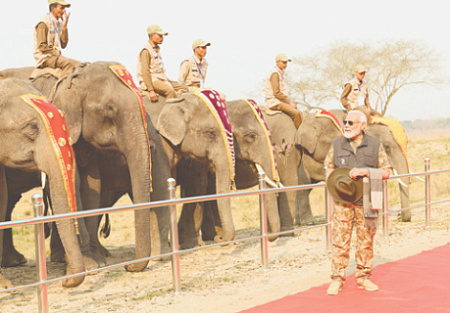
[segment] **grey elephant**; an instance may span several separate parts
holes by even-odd
[[[0,202],[0,221],[4,221],[6,212],[8,189],[5,173],[5,167],[23,170],[29,172],[42,171],[48,176],[53,200],[55,213],[66,213],[76,210],[76,205],[74,179],[75,163],[66,125],[57,109],[44,98],[40,96],[40,92],[28,82],[13,78],[0,80]],[[67,275],[84,272],[84,264],[73,219],[55,222],[61,234],[61,238],[67,257]],[[63,280],[63,287],[73,287],[79,285],[84,279],[83,275]],[[11,284],[7,279],[0,275],[0,285],[3,289]],[[0,260],[3,253],[3,244],[0,244]],[[3,231],[0,231],[0,242],[3,243]]]
[[[296,144],[302,147],[303,153],[302,161],[299,170],[300,184],[306,184],[315,183],[323,181],[325,173],[323,167],[324,160],[331,145],[331,141],[342,134],[338,127],[346,112],[342,110],[330,110],[329,112],[324,111],[308,114],[304,117],[303,121],[296,134]],[[387,154],[389,162],[395,172],[401,174],[405,174],[409,172],[407,160],[399,145],[386,125],[373,123],[368,125],[365,131],[369,134],[380,139]],[[312,216],[309,200],[309,194],[311,190],[300,191],[299,200],[300,204],[295,218],[301,218],[303,216]],[[409,190],[410,178],[402,178],[402,182],[399,184],[402,208],[409,208]],[[406,222],[411,220],[411,211],[408,209],[401,212],[402,220]]]
[[[176,177],[176,166],[184,155],[194,159],[216,173],[215,192],[224,193],[231,191],[232,181],[232,170],[229,157],[229,148],[224,141],[224,132],[211,110],[199,96],[189,93],[185,93],[178,99],[166,101],[164,97],[159,97],[158,102],[150,102],[148,98],[144,97],[144,103],[147,115],[148,134],[151,139],[152,175],[154,181],[164,181],[164,186],[153,186],[152,200],[163,200],[168,199],[167,178]],[[100,169],[102,202],[101,207],[111,207],[122,195],[130,190],[130,185],[126,161],[116,153],[109,151],[100,153]],[[170,215],[167,206],[151,210],[150,228],[152,256],[170,251],[169,240]],[[218,242],[227,241],[233,239],[235,235],[229,200],[224,199],[219,204],[219,215],[225,222],[223,232],[214,239]],[[90,240],[95,242],[100,246],[97,236],[97,226],[90,234],[96,238]],[[147,263],[139,261],[138,267],[143,270]]]
[[[125,69],[115,62],[94,62],[77,68],[73,74],[61,79],[57,83],[54,77],[39,77],[34,80],[33,84],[52,98],[52,102],[64,113],[74,145],[80,177],[80,191],[83,209],[98,208],[100,204],[99,186],[94,187],[100,183],[98,153],[104,150],[119,151],[127,161],[132,188],[133,200],[136,203],[150,202],[151,179],[150,170],[150,147],[144,121],[145,114],[135,90],[125,83],[130,77]],[[136,258],[142,258],[150,255],[149,224],[149,210],[139,210],[135,212],[136,244]],[[90,224],[97,224],[97,218],[86,218],[87,228],[91,230]],[[52,253],[52,258],[61,260],[64,255]],[[103,257],[98,254],[94,256],[99,262],[103,262]],[[22,71],[31,73],[32,68],[23,68]],[[136,266],[130,265],[126,269],[134,271]],[[10,72],[5,70],[6,76]],[[17,71],[13,75],[19,75]],[[84,251],[90,247],[84,247]]]
[[[227,107],[232,125],[236,156],[236,188],[241,189],[253,187],[258,184],[258,171],[257,166],[265,171],[268,179],[273,187],[279,180],[270,131],[266,128],[266,124],[257,104],[252,100],[245,100],[227,101]],[[180,247],[185,249],[204,244],[203,240],[211,240],[222,232],[221,220],[217,213],[216,201],[207,201],[209,202],[184,204],[178,225],[180,240]],[[211,172],[207,166],[188,158],[184,158],[178,165],[177,170],[182,196],[195,196],[215,193],[215,174]],[[268,211],[268,225],[271,233],[279,233],[281,225],[288,229],[292,229],[292,222],[282,225],[280,219],[284,212],[279,212],[277,197],[274,193],[266,195],[266,203]],[[271,236],[270,240],[275,240],[278,236]],[[201,227],[202,233],[201,237],[199,231]]]

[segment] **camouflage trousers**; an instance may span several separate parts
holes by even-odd
[[[373,248],[373,242],[376,231],[376,227],[366,227],[364,223],[364,210],[362,206],[351,204],[346,204],[335,202],[332,223],[332,238],[333,242],[332,249],[332,273],[331,278],[345,282],[346,278],[345,271],[349,264],[350,248],[353,226],[356,222],[356,232],[357,240],[356,253],[355,257],[357,265],[355,277],[356,281],[359,282],[371,276],[372,272]]]

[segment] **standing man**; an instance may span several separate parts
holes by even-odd
[[[212,45],[208,42],[206,42],[201,39],[198,39],[193,42],[192,47],[194,54],[190,58],[183,61],[180,66],[180,72],[178,81],[184,85],[188,86],[190,92],[194,91],[198,88],[205,86],[205,81],[208,64],[205,58],[207,51],[207,46]]]
[[[297,106],[294,102],[290,101],[284,79],[284,71],[287,67],[287,63],[291,61],[285,54],[281,53],[276,56],[276,65],[269,73],[266,80],[265,87],[265,93],[266,105],[273,110],[278,110],[283,112],[287,114],[292,118],[297,129],[300,125],[302,120],[301,116],[301,112],[297,108]]]
[[[147,29],[149,40],[142,49],[139,55],[137,67],[137,76],[143,92],[150,100],[156,102],[158,99],[158,93],[164,95],[168,99],[175,97],[175,91],[182,90],[188,91],[187,87],[175,82],[169,80],[165,73],[164,66],[160,51],[160,46],[164,40],[164,36],[169,34],[163,31],[158,25],[150,25]]]
[[[369,96],[367,83],[363,80],[365,76],[367,70],[365,66],[361,65],[357,65],[355,71],[355,77],[344,85],[344,90],[341,96],[341,103],[347,111],[354,110],[357,106],[359,110],[363,110],[365,114],[374,115],[379,114],[371,108],[369,100]]]
[[[71,6],[63,0],[49,0],[49,13],[42,18],[40,20],[35,27],[34,34],[34,57],[37,61],[36,68],[42,68],[49,67],[49,68],[62,70],[62,77],[70,74],[73,70],[80,62],[72,59],[67,58],[61,55],[60,48],[64,49],[67,45],[69,40],[68,33],[68,24],[70,13],[66,13],[66,8]]]
[[[342,197],[338,198],[333,195],[330,187],[330,192],[334,197],[334,208],[332,224],[333,232],[332,261],[332,281],[327,292],[330,295],[338,294],[346,280],[345,271],[349,263],[349,255],[352,231],[354,222],[356,222],[357,244],[356,259],[357,267],[355,277],[358,287],[370,291],[375,291],[379,288],[368,279],[372,275],[373,241],[376,230],[376,221],[369,227],[363,204],[362,190],[358,196],[350,192],[357,190],[355,181],[360,178],[371,176],[375,168],[381,170],[375,170],[380,179],[389,179],[389,166],[386,154],[380,140],[364,133],[367,123],[367,118],[363,112],[355,110],[349,112],[344,122],[344,135],[333,140],[332,145],[325,159],[327,185],[342,189]],[[350,168],[346,177],[348,181],[332,181],[333,171],[338,168]]]

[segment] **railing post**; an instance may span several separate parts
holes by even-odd
[[[331,250],[332,244],[332,224],[331,226],[332,218],[332,205],[333,201],[330,194],[329,194],[327,186],[325,185],[324,191],[325,193],[324,197],[325,201],[325,212],[327,224],[326,229],[326,244],[327,250]],[[327,167],[327,166],[324,167],[325,175],[326,177]]]
[[[46,263],[45,240],[44,227],[43,223],[39,223],[35,225],[35,237],[36,261],[38,278],[39,282],[45,281],[47,278]],[[42,313],[48,313],[48,305],[47,284],[42,284],[37,287],[38,298],[39,312]],[[39,217],[43,216],[43,198],[41,194],[37,193],[32,196],[33,208],[35,217]]]
[[[382,219],[383,223],[382,222],[383,228],[383,235],[385,238],[388,234],[388,212],[389,208],[388,199],[388,182],[387,180],[383,180],[383,206],[382,211],[383,215]]]
[[[268,268],[268,237],[266,236],[268,232],[267,219],[267,210],[265,200],[265,195],[261,194],[259,198],[260,204],[260,223],[261,235],[266,237],[261,238],[261,260],[263,268],[266,269]],[[265,183],[266,175],[264,171],[259,171],[259,189],[261,190],[265,189]]]
[[[431,200],[431,193],[430,174],[426,174],[428,175],[425,175],[425,210],[426,228],[430,227],[431,211],[431,204],[430,206]],[[430,158],[425,158],[425,171],[428,172],[430,171]]]
[[[177,222],[177,208],[175,204],[170,205],[171,223],[171,242],[173,255],[172,256],[172,268],[173,284],[173,288],[176,295],[181,292],[180,266],[179,246],[179,242]],[[170,201],[176,198],[175,192],[176,184],[176,180],[172,178],[167,179]]]

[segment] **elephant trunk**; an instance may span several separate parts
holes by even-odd
[[[76,232],[74,219],[63,219],[55,222],[65,251],[67,266],[66,274],[68,275],[83,272],[85,268],[80,246]],[[69,213],[70,211],[68,193],[65,188],[64,181],[56,160],[52,158],[53,162],[46,160],[46,163],[54,165],[41,167],[48,176],[50,188],[50,193],[52,201],[53,210],[55,214]],[[73,278],[68,278],[63,281],[63,287],[73,287],[77,286],[83,282],[85,276],[78,276]]]
[[[235,236],[235,230],[231,210],[231,204],[229,198],[225,198],[223,199],[218,199],[217,201],[220,220],[220,223],[222,227],[222,233],[214,238],[215,242],[222,242],[234,240]],[[230,192],[230,178],[229,171],[221,171],[216,173],[216,190],[217,194]]]
[[[133,145],[121,151],[126,151],[125,155],[127,159],[130,174],[133,199],[133,203],[145,203],[150,202],[151,183],[150,154],[149,143],[144,132],[126,140],[127,145]],[[135,239],[136,259],[142,258],[150,256],[151,239],[150,236],[150,209],[142,209],[134,211],[135,219]],[[149,262],[145,261],[129,265],[125,268],[129,271],[135,272],[144,270]]]

